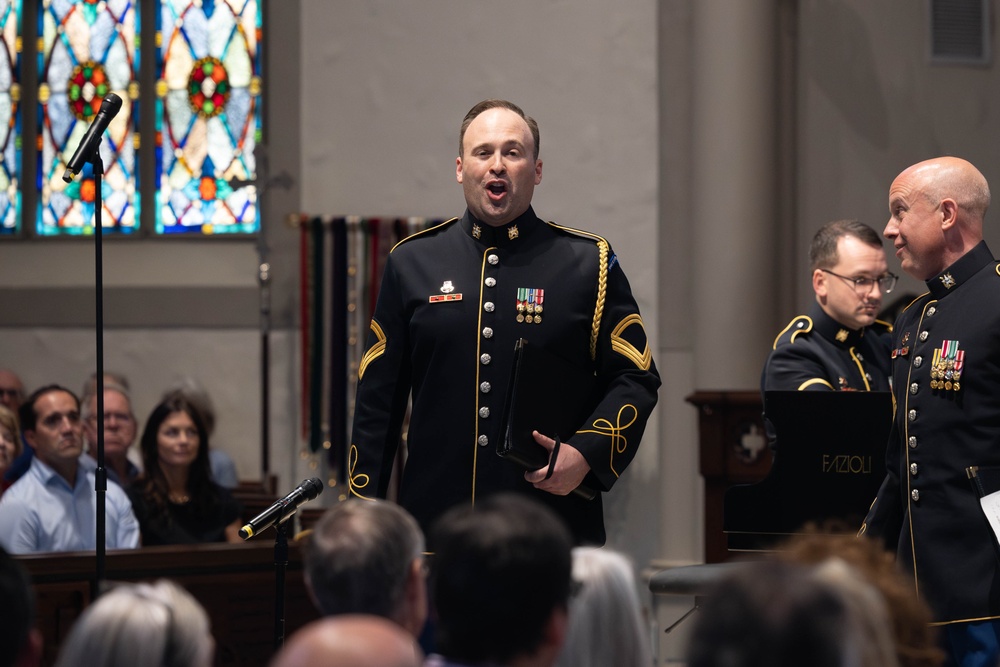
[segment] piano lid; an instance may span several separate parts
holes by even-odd
[[[808,522],[844,521],[852,531],[859,528],[885,476],[885,453],[892,420],[892,398],[889,392],[769,391],[764,394],[764,418],[772,423],[776,437],[774,462],[766,478],[758,483],[731,487],[725,494],[723,526],[730,551],[764,550],[799,530]]]

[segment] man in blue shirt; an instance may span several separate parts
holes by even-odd
[[[35,391],[21,406],[19,413],[25,440],[34,450],[35,456],[27,473],[6,491],[0,501],[0,543],[10,552],[16,554],[59,551],[94,550],[96,545],[96,510],[95,471],[82,469],[79,462],[83,447],[79,399],[71,392],[59,385],[49,385]],[[106,545],[108,549],[133,548],[139,544],[139,527],[126,495],[119,485],[109,481],[106,496]]]

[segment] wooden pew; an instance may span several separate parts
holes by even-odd
[[[105,583],[145,581],[168,578],[184,586],[207,610],[216,644],[215,665],[266,666],[273,655],[276,582],[273,531],[267,532],[243,545],[215,544],[149,547],[128,551],[107,552]],[[52,665],[73,623],[94,598],[91,590],[96,570],[96,556],[89,551],[17,557],[31,575],[37,599],[38,625],[44,637],[44,665]],[[319,616],[308,596],[302,576],[302,561],[299,545],[289,538],[289,552],[285,578],[285,637]]]

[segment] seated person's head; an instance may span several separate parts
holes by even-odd
[[[19,376],[14,372],[7,369],[0,368],[0,405],[3,405],[15,412],[18,410],[24,399],[24,389],[23,384]]]
[[[105,455],[112,459],[119,458],[123,459],[127,456],[129,448],[135,443],[137,427],[128,391],[124,386],[109,382],[104,384],[103,401],[104,418],[103,422]],[[97,427],[97,396],[95,387],[93,392],[84,395],[81,405],[85,437],[90,453],[95,454],[98,436]]]
[[[811,568],[784,562],[765,561],[746,564],[724,578],[707,593],[694,622],[689,639],[686,664],[690,667],[843,667],[861,664],[854,634],[856,627],[847,602],[831,585],[819,579]]]
[[[22,452],[22,445],[19,424],[16,413],[5,406],[0,404],[0,478],[4,474],[13,462]]]
[[[461,506],[448,511],[438,521],[430,535],[432,607],[436,615],[437,650],[447,658],[471,664],[505,664],[516,658],[530,658],[537,664],[553,664],[564,639],[571,582],[571,558],[572,540],[567,528],[551,510],[523,496],[511,494],[500,494],[477,502],[475,507]]]
[[[0,667],[23,667],[40,664],[42,638],[35,625],[35,603],[34,596],[28,576],[17,561],[0,547]]]
[[[557,663],[560,667],[597,667],[611,665],[618,667],[647,667],[652,663],[648,631],[643,621],[632,562],[622,554],[607,548],[578,547],[573,549],[573,579],[578,591],[571,600],[569,610],[569,627],[564,647]]]
[[[293,634],[271,663],[272,667],[420,667],[422,663],[422,654],[413,636],[394,623],[380,616],[364,615],[341,615],[315,621]]]
[[[175,396],[167,399],[156,406],[147,419],[140,442],[145,473],[148,478],[155,479],[167,467],[189,468],[191,481],[207,482],[210,478],[208,434],[197,409],[182,397]]]
[[[57,667],[134,667],[140,665],[155,665],[159,667],[207,667],[213,663],[214,642],[211,636],[208,617],[201,605],[186,591],[169,581],[162,580],[152,584],[129,584],[119,586],[101,596],[88,607],[74,625],[60,651]]]
[[[198,412],[210,437],[215,431],[216,414],[213,400],[205,387],[193,377],[187,376],[179,380],[166,389],[161,400],[165,401],[175,398],[181,398],[185,400]]]
[[[890,276],[880,234],[867,225],[856,220],[838,220],[822,226],[814,236],[810,248],[813,287],[817,301],[826,314],[848,329],[858,330],[873,324],[884,299],[880,280]]]
[[[18,416],[25,440],[34,450],[37,458],[65,476],[69,473],[75,474],[79,457],[83,448],[79,399],[71,391],[61,386],[53,384],[44,386],[34,391],[20,407]]]
[[[778,558],[802,564],[819,565],[833,561],[846,563],[862,579],[877,590],[883,601],[892,629],[898,662],[903,667],[935,667],[943,663],[944,655],[940,648],[935,627],[931,626],[932,616],[929,606],[916,592],[910,579],[903,574],[895,560],[895,554],[886,550],[880,542],[864,537],[859,538],[844,532],[828,532],[809,527],[806,531],[786,542],[776,554]]]
[[[372,614],[394,620],[414,635],[419,635],[425,622],[427,605],[423,566],[424,537],[415,519],[401,507],[389,501],[348,500],[326,511],[307,539],[305,550],[306,582],[314,601],[324,615],[351,614]]]

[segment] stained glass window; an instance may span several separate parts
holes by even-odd
[[[65,183],[62,178],[65,168],[91,123],[107,93],[113,92],[123,99],[123,107],[109,125],[100,148],[104,172],[101,194],[103,227],[110,231],[130,232],[137,229],[139,218],[139,197],[136,174],[139,57],[136,50],[139,20],[132,0],[42,0],[38,13],[39,55],[39,102],[38,175],[39,201],[36,228],[40,235],[92,233],[97,195],[92,167],[88,163],[72,183]]]
[[[0,88],[0,235],[8,235],[20,231],[21,196],[20,192],[21,170],[20,54],[20,44],[21,0],[0,0]]]
[[[157,29],[157,102],[156,125],[158,203],[156,229],[161,234],[210,234],[258,231],[259,220],[256,187],[246,182],[255,177],[254,148],[261,139],[260,33],[262,24],[261,9],[257,0],[161,0]]]

